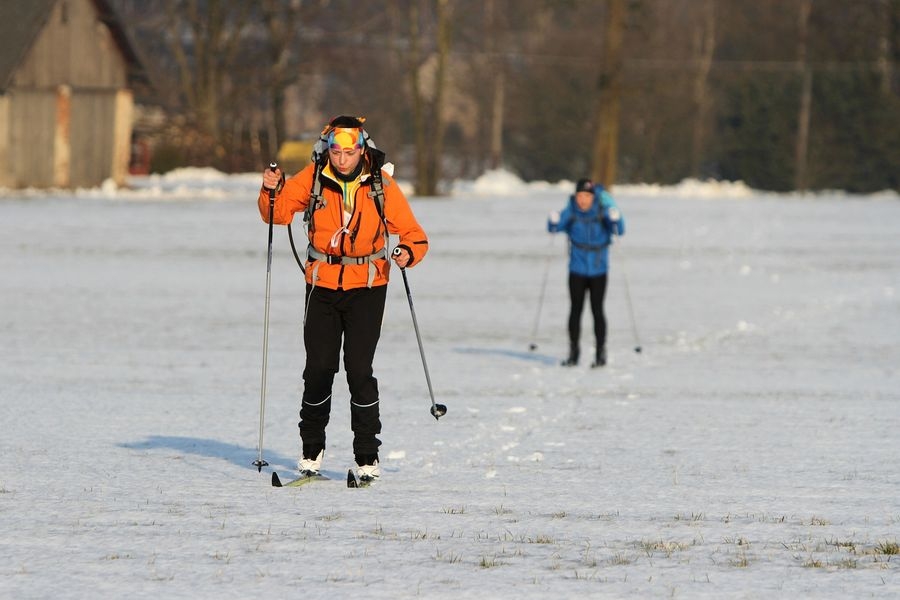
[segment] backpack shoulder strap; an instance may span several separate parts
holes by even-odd
[[[315,152],[312,157],[315,164],[315,168],[313,172],[312,184],[309,201],[303,218],[311,234],[314,229],[314,223],[312,216],[315,210],[322,208],[327,204],[322,194],[322,185],[320,177],[326,160],[328,155]]]
[[[382,175],[381,170],[385,160],[385,153],[370,146],[369,150],[371,157],[371,175],[372,181],[371,186],[372,190],[369,192],[369,196],[373,198],[380,217],[382,221],[386,225],[384,210],[385,198]]]

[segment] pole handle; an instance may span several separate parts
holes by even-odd
[[[268,188],[270,203],[270,209],[273,208],[276,191],[276,188]],[[276,161],[270,161],[268,168],[274,173],[278,169],[278,165]]]

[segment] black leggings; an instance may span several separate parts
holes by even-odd
[[[594,331],[596,342],[596,348],[598,352],[605,346],[606,334],[606,320],[603,308],[604,299],[607,285],[607,274],[594,277],[581,276],[570,272],[568,280],[571,304],[568,326],[571,348],[579,348],[581,320],[586,292],[590,291],[590,303],[594,321]]]
[[[338,370],[342,344],[345,370],[350,394],[351,427],[354,433],[353,449],[355,454],[368,455],[377,454],[380,443],[376,436],[381,432],[378,388],[372,365],[381,330],[386,296],[386,286],[339,291],[316,287],[311,294],[309,284],[306,291],[309,299],[304,330],[306,364],[303,375],[305,385],[301,403],[299,427],[303,445],[325,446],[325,429],[329,421],[333,379]]]

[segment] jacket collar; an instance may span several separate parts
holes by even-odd
[[[337,177],[329,160],[322,169],[322,175],[330,181],[342,186],[345,182]],[[368,161],[364,158],[363,167],[358,179],[361,184],[367,181],[370,177],[371,173]]]

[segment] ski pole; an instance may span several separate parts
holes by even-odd
[[[271,270],[273,250],[273,224],[274,216],[275,188],[270,188],[269,193],[268,244],[267,257],[267,269],[264,316],[263,350],[259,418],[258,456],[253,463],[261,473],[262,467],[269,464],[262,458],[265,412],[267,361],[269,317],[271,277]],[[271,162],[268,169],[274,172],[278,169],[277,163]]]
[[[535,351],[538,347],[536,342],[541,314],[545,296],[552,256],[548,253],[546,258],[538,305],[531,337],[532,341],[529,346],[529,351]],[[551,244],[553,240],[552,233],[549,239]]]
[[[630,288],[628,280],[627,270],[625,264],[624,256],[620,256],[620,260],[622,264],[622,269],[625,293],[629,312],[632,331],[635,342],[634,352],[641,353],[642,349],[638,333],[633,305],[631,299]]]
[[[431,400],[432,405],[430,411],[436,420],[447,413],[447,406],[435,403],[434,395],[421,337],[417,321],[410,289],[406,273],[405,267],[401,267],[401,271],[410,309],[415,332],[421,357],[425,374],[427,385]],[[396,256],[400,254],[401,249],[396,247],[392,253]]]

